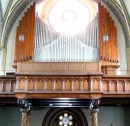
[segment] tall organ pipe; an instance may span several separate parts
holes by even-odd
[[[35,42],[34,61],[41,62],[92,62],[97,61],[98,57],[99,50],[98,50],[97,31],[97,17],[94,18],[82,32],[76,35],[65,35],[55,32],[54,29],[50,29],[48,26],[48,25],[41,21],[39,17],[37,15],[36,19],[35,36]]]

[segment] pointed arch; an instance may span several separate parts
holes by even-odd
[[[18,5],[10,16],[6,25],[5,31],[3,31],[2,36],[2,44],[4,48],[5,46],[6,48],[7,44],[8,37],[13,26],[15,22],[20,14],[27,6],[33,2],[38,2],[41,0],[34,0],[34,1],[30,0],[22,0],[24,1],[20,1],[22,2]],[[125,21],[124,17],[120,11],[112,1],[106,0],[101,0],[100,2],[105,4],[114,14],[115,16],[118,20],[123,30],[125,37],[125,39],[126,47],[130,47],[130,41],[129,30]]]
[[[2,33],[2,25],[3,23],[2,24],[3,20],[2,22],[3,18],[2,13],[2,9],[1,0],[0,2],[0,37],[1,35]],[[1,37],[0,38],[0,42],[1,41]],[[1,46],[1,45],[0,44],[0,46]]]

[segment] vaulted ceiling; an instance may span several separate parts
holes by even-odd
[[[26,7],[34,1],[37,2],[42,1],[40,0],[5,0],[0,0],[0,34],[1,38],[0,43],[0,47],[6,47],[7,43],[8,37],[13,26],[18,17],[23,11]],[[130,47],[130,22],[129,18],[130,12],[130,7],[129,9],[130,1],[128,0],[94,0],[100,2],[105,5],[108,9],[108,11],[110,10],[115,16],[119,22],[123,30],[125,36],[126,46],[129,47]]]

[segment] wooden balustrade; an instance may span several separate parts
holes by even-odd
[[[62,76],[64,75],[54,76],[49,75],[45,76],[45,75],[43,76],[32,76],[26,77],[28,76],[22,77],[18,77],[17,80],[17,88],[16,90],[20,92],[42,92],[46,93],[51,92],[56,93],[60,92],[65,93],[69,92],[70,93],[85,93],[100,92],[104,94],[129,94],[130,92],[130,78],[128,77],[122,78],[124,77],[110,77],[92,76],[84,75]]]
[[[38,94],[36,93],[45,94],[49,93],[52,94],[67,94],[65,93],[72,94],[79,94],[77,95],[84,94],[88,94],[99,93],[103,96],[101,97],[111,97],[112,94],[114,96],[112,97],[117,97],[121,95],[124,97],[130,97],[130,77],[124,76],[126,77],[122,77],[116,76],[110,77],[99,75],[21,75],[16,77],[10,77],[8,76],[4,77],[0,77],[0,96],[6,94],[6,96],[12,94],[16,95],[14,94],[21,93],[27,93]]]
[[[125,78],[127,77],[122,78],[124,77],[113,77],[115,78],[111,77],[103,77],[102,80],[102,88],[103,94],[130,94],[130,79],[129,77]]]
[[[74,93],[78,93],[85,92],[83,93],[94,92],[101,92],[101,81],[99,77],[90,78],[89,76],[75,76],[77,75],[69,76],[59,76],[47,76],[43,75],[45,76],[32,76],[26,77],[28,76],[22,77],[24,76],[18,77],[17,78],[17,84],[16,91],[25,92],[45,92],[43,93],[53,92],[57,93],[58,92],[67,93],[65,92]]]
[[[2,94],[6,95],[4,94],[14,94],[14,93],[16,89],[16,81],[15,77],[9,76],[4,76],[0,77],[0,95]]]

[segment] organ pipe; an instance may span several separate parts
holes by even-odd
[[[65,35],[58,33],[47,24],[41,20],[38,16],[38,14],[35,15],[35,4],[33,4],[25,13],[23,17],[18,26],[16,34],[16,41],[15,58],[14,62],[19,62],[33,60],[37,62],[91,62],[98,61],[99,59],[99,50],[100,52],[100,60],[108,61],[113,62],[118,62],[117,40],[117,29],[112,18],[111,18],[109,14],[104,7],[100,4],[99,5],[99,11],[97,15],[93,18],[82,32],[75,35]],[[109,35],[107,43],[103,41],[103,37],[105,35]],[[24,35],[24,40],[22,43],[19,39],[19,35]]]
[[[35,34],[35,42],[34,61],[45,62],[84,62],[89,61],[89,62],[98,60],[98,45],[97,36],[98,38],[96,31],[97,33],[97,15],[84,30],[83,32],[76,35],[66,35],[58,34],[53,30],[50,29],[47,24],[46,24],[37,16],[36,15]],[[38,34],[39,33],[41,34]]]

